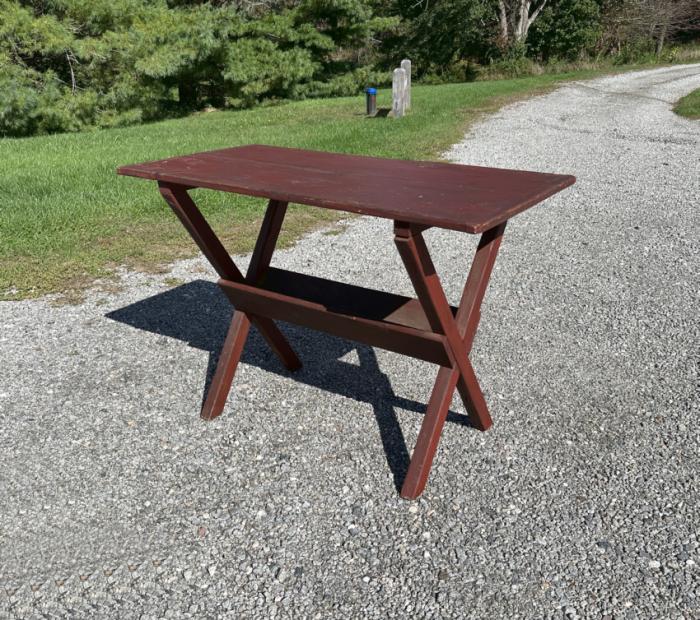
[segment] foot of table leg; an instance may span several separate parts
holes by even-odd
[[[426,412],[410,462],[408,470],[400,492],[401,497],[405,499],[415,499],[421,495],[426,485],[445,421],[448,413],[457,381],[457,374],[449,368],[441,367],[430,398]]]
[[[213,379],[207,392],[206,398],[200,416],[206,420],[212,420],[221,414],[225,405],[236,369],[241,357],[242,353],[250,329],[250,321],[246,315],[241,312],[236,311],[234,315],[221,351]]]
[[[250,318],[242,312],[235,311],[219,357],[214,376],[211,383],[200,415],[203,419],[212,420],[221,414],[225,405],[239,361],[241,357],[251,324]],[[255,317],[251,320],[257,327],[260,322],[260,332],[288,370],[293,371],[298,370],[302,365],[300,360],[272,320]]]
[[[487,431],[493,424],[486,402],[471,364],[467,359],[467,369],[464,375],[459,377],[457,383],[457,387],[465,407],[468,413],[470,422],[475,428],[481,431]]]
[[[285,337],[273,321],[264,317],[254,316],[252,322],[259,330],[272,350],[273,350],[288,371],[294,372],[302,367],[301,361]]]

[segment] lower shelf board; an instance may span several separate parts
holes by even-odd
[[[432,332],[420,303],[416,299],[271,267],[259,286],[220,279],[219,284],[237,309],[253,314],[297,324],[448,367],[451,363],[443,335]]]

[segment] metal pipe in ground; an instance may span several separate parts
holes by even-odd
[[[366,96],[366,112],[368,116],[375,116],[377,112],[377,108],[376,95],[377,91],[376,88],[370,87],[365,90]]]

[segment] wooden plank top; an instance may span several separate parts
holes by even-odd
[[[120,167],[117,173],[192,187],[206,188],[362,214],[473,233],[480,233],[508,219],[574,183],[574,176],[431,162],[397,160],[258,145],[250,145]]]

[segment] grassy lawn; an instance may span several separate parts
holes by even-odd
[[[413,112],[402,120],[363,117],[363,97],[303,101],[245,111],[204,113],[186,118],[135,127],[21,139],[0,139],[0,185],[3,193],[0,208],[0,299],[18,299],[59,291],[79,291],[96,278],[107,275],[118,265],[152,270],[174,259],[196,254],[196,249],[159,195],[154,182],[116,176],[115,170],[118,165],[249,143],[260,143],[400,158],[435,159],[446,146],[459,139],[469,122],[511,100],[544,90],[563,80],[593,76],[593,72],[438,86],[413,86]],[[193,195],[232,253],[251,250],[264,201],[197,189]],[[295,205],[286,220],[283,241],[288,243],[305,231],[338,217],[337,213]],[[390,105],[390,91],[379,92],[379,107]]]
[[[674,108],[675,112],[680,115],[692,119],[700,119],[700,89],[698,89],[679,100]]]

